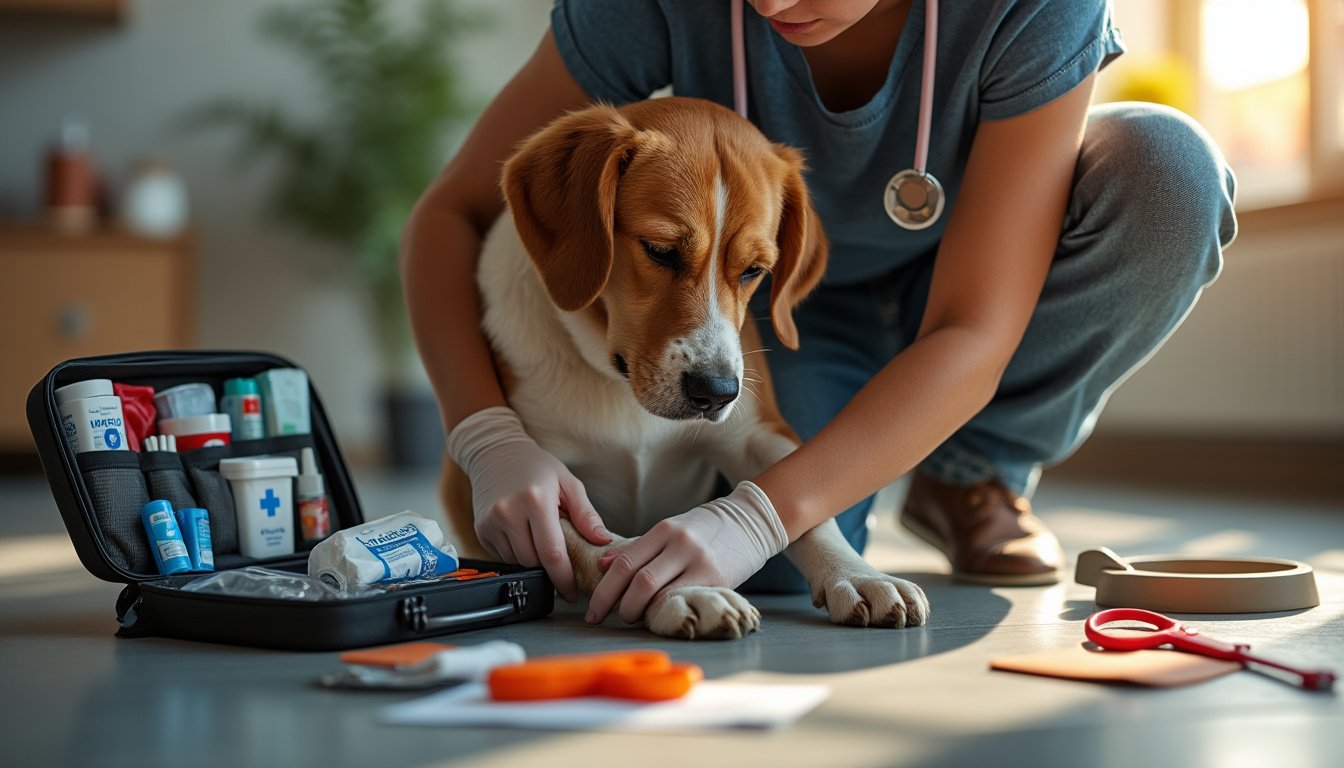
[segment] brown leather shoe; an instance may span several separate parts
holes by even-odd
[[[1023,586],[1053,584],[1059,580],[1063,556],[1058,540],[1032,512],[1029,501],[1014,494],[996,479],[966,488],[941,483],[917,472],[913,478],[901,516],[901,523],[912,532],[943,552],[951,563],[954,577],[959,580],[990,585]]]

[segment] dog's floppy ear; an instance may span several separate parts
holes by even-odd
[[[820,282],[826,267],[828,247],[817,213],[812,206],[803,176],[804,164],[800,153],[786,146],[776,145],[776,152],[789,166],[783,180],[784,204],[777,239],[779,257],[771,273],[771,318],[776,335],[787,348],[796,350],[799,345],[798,334],[791,312]]]
[[[517,230],[542,279],[551,300],[564,311],[576,311],[591,305],[606,285],[614,258],[613,222],[617,181],[634,153],[637,131],[621,113],[609,106],[601,105],[564,115],[528,139],[504,167],[501,184]]]

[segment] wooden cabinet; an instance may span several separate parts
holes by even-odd
[[[28,390],[56,363],[70,358],[131,351],[190,347],[194,344],[196,292],[191,239],[153,240],[110,231],[70,236],[36,226],[0,225],[0,452],[27,452],[33,448],[25,411]]]

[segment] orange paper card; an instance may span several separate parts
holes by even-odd
[[[1106,682],[1126,682],[1151,686],[1175,686],[1198,682],[1238,670],[1241,664],[1172,650],[1109,651],[1101,649],[1089,642],[1063,649],[1030,653],[994,659],[990,664],[992,669],[1071,679]]]
[[[402,644],[350,651],[342,654],[339,658],[342,663],[396,668],[411,665],[425,660],[442,651],[452,649],[452,645],[430,642],[414,642]]]

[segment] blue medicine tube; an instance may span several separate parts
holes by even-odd
[[[144,505],[141,510],[141,519],[147,533],[151,551],[160,574],[169,575],[186,572],[191,569],[191,561],[180,530],[177,524],[171,504],[166,500],[154,500]]]
[[[214,570],[214,565],[209,520],[207,510],[199,508],[183,508],[176,510],[176,517],[181,534],[187,550],[193,572],[208,572]]]

